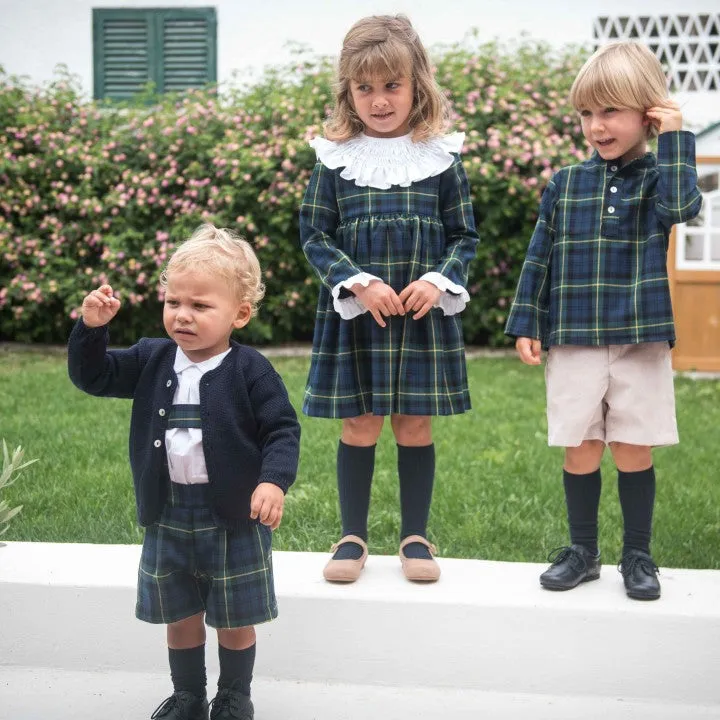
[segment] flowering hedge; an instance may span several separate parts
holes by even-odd
[[[40,89],[0,73],[0,288],[0,338],[25,341],[64,342],[84,293],[101,282],[110,282],[124,298],[123,309],[113,324],[113,342],[130,342],[143,334],[162,333],[158,276],[171,250],[204,220],[237,229],[254,245],[265,273],[267,293],[258,318],[242,334],[254,343],[305,340],[311,336],[318,287],[298,244],[297,211],[315,159],[306,141],[319,131],[331,97],[332,68],[329,60],[301,60],[291,67],[271,70],[252,88],[231,89],[219,96],[215,90],[194,91],[126,106],[108,106],[86,100],[75,80],[66,74]],[[482,242],[473,269],[470,291],[473,299],[464,316],[467,342],[503,344],[502,329],[536,214],[541,190],[554,169],[585,156],[580,130],[566,100],[570,82],[583,57],[574,49],[556,55],[543,45],[523,44],[510,51],[492,45],[450,48],[438,59],[437,76],[453,102],[455,127],[466,132],[465,161]]]

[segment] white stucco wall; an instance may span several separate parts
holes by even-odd
[[[474,27],[481,40],[511,40],[525,34],[557,44],[569,42],[588,43],[592,40],[592,21],[597,16],[718,12],[718,0],[588,0],[581,2],[574,0],[511,0],[507,2],[487,0],[355,0],[349,3],[338,0],[268,0],[264,2],[246,2],[242,0],[0,0],[0,63],[8,73],[27,75],[36,81],[48,80],[58,63],[63,63],[79,76],[88,93],[92,92],[92,9],[119,7],[216,7],[218,21],[218,81],[225,82],[235,70],[250,76],[266,65],[289,59],[288,43],[298,42],[321,54],[336,54],[346,31],[354,21],[368,14],[404,12],[409,15],[428,46],[459,41]],[[688,93],[679,97],[690,125],[701,127],[720,119],[720,93]]]

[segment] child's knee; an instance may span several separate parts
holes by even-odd
[[[220,628],[217,630],[218,636],[218,642],[225,648],[236,650],[243,650],[255,644],[256,640],[256,635],[254,626],[245,626],[247,627],[229,628]]]
[[[204,613],[199,613],[194,615],[172,623],[167,624],[167,635],[168,645],[172,648],[179,649],[195,647],[205,642],[205,636]]]
[[[593,472],[599,467],[605,446],[602,440],[584,440],[578,447],[565,447],[565,456],[564,469],[573,474],[585,474]]]
[[[427,416],[399,415],[392,415],[391,418],[392,429],[398,444],[404,446],[425,446],[431,444],[432,440],[431,426],[431,418]]]
[[[371,414],[366,414],[356,417],[343,419],[342,432],[342,442],[348,445],[357,446],[370,446],[376,443],[382,430],[384,417]]]
[[[619,442],[611,442],[609,445],[616,465],[618,470],[626,472],[635,472],[647,469],[652,465],[652,448],[649,446],[639,445],[635,445]]]

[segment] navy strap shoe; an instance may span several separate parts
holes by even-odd
[[[633,549],[624,554],[617,568],[622,574],[627,595],[631,598],[641,600],[657,600],[661,594],[661,588],[657,576],[659,570],[649,554],[642,551]]]
[[[547,558],[553,564],[540,577],[540,583],[546,589],[563,591],[575,588],[578,584],[598,579],[600,575],[600,554],[594,555],[582,545],[575,544],[554,549]]]

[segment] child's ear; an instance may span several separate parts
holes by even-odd
[[[240,329],[248,324],[252,316],[252,308],[250,303],[245,302],[240,305],[235,319],[232,326],[236,329]]]

